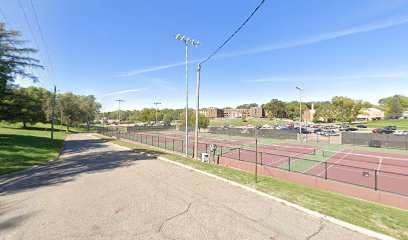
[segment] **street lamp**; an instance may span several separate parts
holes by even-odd
[[[181,36],[181,34],[177,34],[175,37],[177,40],[181,41],[185,44],[186,54],[186,104],[185,115],[186,113],[185,120],[185,154],[187,158],[188,156],[188,45],[192,44],[194,46],[199,47],[200,45],[201,44],[197,41],[193,39],[190,39],[190,37]]]
[[[302,125],[301,127],[302,121],[302,112],[301,107],[302,101],[301,96],[302,98],[302,91],[304,91],[304,88],[298,87],[295,88],[298,90],[299,90],[300,107],[299,126],[300,134],[302,134]]]
[[[157,118],[157,112],[158,108],[157,105],[162,104],[159,102],[153,102],[155,103],[152,103],[156,105],[156,111],[155,115],[156,121],[155,122],[157,126],[157,121],[158,123]]]
[[[120,114],[120,108],[121,102],[125,102],[125,100],[120,99],[116,99],[118,100],[114,100],[118,102],[119,106],[118,114],[119,126],[120,124],[121,119]]]

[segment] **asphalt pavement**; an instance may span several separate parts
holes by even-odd
[[[368,237],[314,217],[256,194],[184,168],[158,160],[113,144],[101,141],[88,134],[76,134],[68,137],[65,150],[60,159],[28,170],[0,177],[0,239],[227,239],[369,239]]]

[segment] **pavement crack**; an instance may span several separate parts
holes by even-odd
[[[317,235],[323,230],[324,226],[323,222],[320,221],[320,226],[318,230],[314,233],[306,238],[306,240],[310,240],[311,239]]]
[[[161,231],[165,223],[183,215],[189,212],[190,209],[193,202],[194,201],[192,201],[185,210],[175,215],[164,220],[161,224],[158,230],[158,232],[162,232]]]

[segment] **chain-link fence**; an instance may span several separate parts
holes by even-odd
[[[344,144],[348,144],[361,146],[365,146],[381,148],[386,148],[401,149],[408,150],[408,136],[401,136],[390,134],[363,133],[347,132],[342,132],[341,143]]]
[[[406,186],[408,182],[408,175],[406,174],[385,171],[376,169],[341,164],[329,160],[336,155],[329,155],[326,160],[322,161],[306,158],[317,154],[316,149],[311,147],[288,146],[275,144],[259,145],[256,149],[249,145],[223,145],[213,140],[208,140],[204,139],[198,143],[198,154],[206,153],[210,154],[210,162],[218,163],[219,157],[223,157],[256,164],[266,167],[275,168],[321,178],[333,180],[355,185],[404,195],[408,195],[408,191],[400,186]],[[98,128],[97,133],[107,136],[119,139],[125,139],[180,153],[185,153],[185,141],[182,136],[173,135],[162,132],[157,128],[147,127],[133,127],[124,130],[118,129]],[[189,155],[194,154],[194,142],[192,138],[187,145]],[[365,140],[359,135],[354,135],[355,142],[361,144],[370,142]],[[211,145],[216,142],[218,147],[211,153]],[[387,140],[392,143],[393,136],[388,136]],[[345,133],[344,135],[352,136],[353,133]],[[238,132],[229,131],[234,134]]]
[[[247,137],[251,137],[254,138],[256,134],[256,129],[254,128],[224,128],[210,127],[209,129],[208,127],[208,132],[212,134],[217,134],[233,136]],[[275,139],[286,140],[297,140],[297,132],[294,130],[284,130],[268,129],[264,129],[260,128],[262,129],[258,129],[258,137]]]

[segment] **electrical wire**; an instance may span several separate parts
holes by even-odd
[[[37,39],[35,36],[34,32],[29,20],[26,12],[21,2],[21,0],[18,0],[19,5],[23,13],[25,20],[26,21],[32,36],[36,47],[38,49],[40,49],[39,46]],[[39,51],[39,55],[43,64],[46,64],[45,58],[43,56],[41,52],[42,51]],[[47,72],[49,76],[52,80],[54,85],[55,85],[55,81],[54,80],[51,76],[51,74],[48,67],[47,69],[46,67]]]
[[[34,13],[35,18],[40,34],[41,39],[43,43],[46,53],[47,59],[49,63],[51,69],[52,75],[53,73],[54,80],[56,80],[55,75],[54,69],[53,67],[53,63],[50,57],[50,56],[45,40],[40,23],[38,17],[38,16],[36,11],[32,0],[30,0],[31,6]]]
[[[204,64],[206,62],[210,59],[222,48],[240,31],[244,26],[253,16],[255,14],[265,1],[266,0],[262,0],[258,6],[256,8],[251,14],[243,23],[226,41],[215,51],[206,59],[200,63],[200,65]]]

